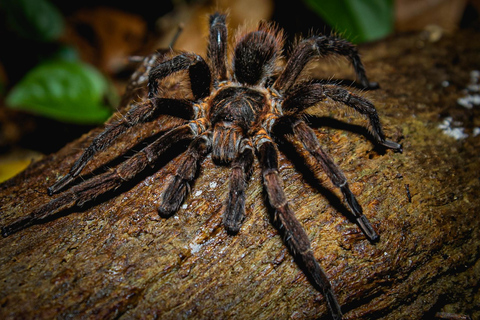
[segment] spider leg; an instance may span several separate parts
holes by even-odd
[[[167,50],[159,50],[154,53],[139,59],[140,64],[131,76],[125,88],[125,92],[121,98],[118,109],[122,110],[126,106],[133,101],[139,96],[141,96],[147,92],[141,93],[145,90],[146,86],[147,79],[144,75],[149,73],[152,67],[157,64],[164,57]],[[135,57],[131,57],[130,60],[135,59]]]
[[[301,72],[309,61],[316,57],[322,57],[331,54],[343,55],[349,59],[353,66],[360,83],[366,88],[377,88],[379,84],[368,81],[363,64],[357,51],[356,46],[345,40],[332,36],[314,36],[300,42],[296,49],[288,60],[286,67],[274,84],[274,88],[280,92],[284,92],[292,86]]]
[[[304,121],[300,120],[295,123],[292,128],[296,138],[300,140],[304,146],[322,167],[334,185],[340,189],[346,201],[355,217],[360,228],[370,241],[374,241],[378,239],[378,235],[377,234],[366,217],[364,216],[362,208],[349,188],[347,180],[341,169],[337,166],[331,157],[322,149],[318,140],[314,132]]]
[[[94,138],[91,144],[75,162],[68,173],[46,190],[49,195],[57,193],[75,179],[95,154],[113,143],[119,137],[125,133],[127,129],[137,124],[151,120],[157,111],[161,110],[163,114],[167,114],[181,117],[187,119],[193,119],[195,112],[193,103],[187,100],[183,100],[156,98],[152,104],[148,102],[139,104],[130,109],[124,117],[110,125],[108,125],[104,131]]]
[[[223,223],[227,231],[231,233],[238,233],[242,222],[245,216],[245,190],[251,175],[254,156],[252,147],[248,140],[243,140],[243,143],[239,151],[239,156],[231,163],[230,188],[223,219]]]
[[[207,132],[206,134],[199,135],[191,142],[186,152],[182,155],[183,159],[179,165],[175,174],[172,180],[164,191],[158,211],[160,215],[165,217],[169,216],[177,211],[184,200],[189,190],[190,184],[195,178],[200,162],[208,153],[211,147],[211,138]]]
[[[212,65],[212,72],[214,76],[215,81],[219,81],[226,80],[227,76],[226,64],[227,42],[227,37],[226,18],[225,14],[214,13],[216,14],[211,15],[209,20],[210,26],[210,31],[208,45],[207,55]]]
[[[211,75],[210,70],[207,64],[201,56],[191,53],[183,53],[170,59],[162,62],[152,68],[149,74],[148,86],[149,92],[148,96],[152,100],[158,93],[157,81],[162,79],[172,74],[182,70],[188,70],[192,92],[195,100],[198,100],[207,97],[210,93]]]
[[[375,107],[370,101],[355,94],[341,87],[334,85],[325,85],[318,83],[312,83],[307,85],[295,86],[286,93],[287,97],[282,105],[283,110],[288,114],[292,114],[297,113],[323,100],[328,97],[347,106],[352,108],[359,113],[368,117],[370,124],[371,132],[377,143],[387,148],[394,149],[395,151],[402,152],[402,145],[385,139],[379,117]]]
[[[125,92],[121,98],[119,105],[120,110],[140,96],[144,96],[146,93],[148,78],[144,75],[150,73],[151,69],[165,58],[167,53],[171,51],[175,43],[183,30],[183,25],[179,24],[176,32],[170,43],[168,48],[159,49],[154,53],[144,57],[133,56],[128,59],[132,62],[139,62],[140,64],[131,76],[126,86]]]
[[[371,128],[371,132],[378,143],[387,148],[394,149],[395,151],[402,152],[402,146],[399,144],[385,139],[385,138],[377,111],[373,104],[368,100],[340,87],[332,85],[326,85],[324,89],[327,96],[334,100],[342,103],[350,107],[369,118]]]
[[[278,153],[274,143],[266,134],[263,137],[256,140],[256,148],[259,155],[259,159],[262,169],[263,181],[268,197],[270,205],[275,209],[275,220],[278,221],[286,244],[294,256],[300,260],[306,269],[306,273],[313,279],[315,285],[323,294],[326,300],[332,315],[334,319],[342,319],[342,314],[341,309],[327,276],[315,258],[313,254],[308,236],[290,208],[283,189],[282,182],[278,170]]]
[[[192,140],[196,136],[204,129],[202,124],[193,121],[188,124],[180,126],[169,131],[131,157],[116,168],[112,170],[96,176],[79,184],[74,186],[60,195],[55,199],[35,210],[28,216],[19,218],[11,224],[1,228],[1,232],[4,237],[26,228],[38,221],[53,215],[61,211],[72,207],[76,205],[80,206],[102,194],[115,189],[133,178],[147,167],[147,165],[154,165],[157,159],[169,148],[173,145],[180,142]]]

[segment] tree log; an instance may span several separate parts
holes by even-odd
[[[467,109],[456,101],[465,96],[472,70],[480,70],[480,35],[471,31],[461,31],[454,35],[444,35],[437,41],[426,34],[400,35],[360,48],[369,78],[380,83],[381,89],[360,93],[375,103],[388,138],[403,144],[403,154],[375,147],[363,121],[344,114],[344,108],[316,107],[311,112],[317,116],[311,120],[322,143],[346,174],[352,190],[380,235],[379,242],[370,243],[351,220],[341,195],[317,167],[314,179],[307,169],[311,163],[291,154],[292,148],[282,147],[281,174],[291,206],[311,239],[315,256],[328,274],[347,319],[422,319],[444,311],[480,318],[480,220],[477,214],[480,207],[480,138],[475,134],[480,122],[478,105]],[[228,192],[229,168],[217,166],[207,157],[186,201],[178,213],[167,219],[159,217],[156,208],[166,180],[170,178],[179,157],[172,156],[133,182],[80,208],[71,208],[47,220],[0,240],[0,319],[103,318],[288,319],[329,318],[324,297],[315,290],[287,250],[272,223],[271,211],[267,208],[257,162],[247,192],[247,216],[238,235],[228,235],[222,227],[222,208]],[[102,128],[90,132],[57,152],[31,164],[25,171],[0,186],[0,225],[5,226],[51,200],[45,189],[65,173]],[[162,118],[134,128],[110,148],[96,156],[83,172],[85,177],[119,163],[141,147],[145,138],[160,131],[171,119]],[[333,75],[352,79],[351,67],[334,66],[332,70],[318,75],[327,78]],[[468,137],[447,135],[457,131],[447,126],[461,126]]]

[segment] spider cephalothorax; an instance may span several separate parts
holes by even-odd
[[[331,158],[322,149],[315,133],[304,120],[303,114],[306,109],[328,98],[343,104],[368,118],[372,135],[378,144],[401,152],[401,145],[385,139],[376,110],[369,101],[337,85],[298,80],[300,73],[313,58],[333,54],[346,56],[352,63],[359,80],[364,87],[376,86],[368,81],[354,45],[336,37],[314,36],[300,41],[285,64],[281,65],[283,41],[282,31],[266,23],[260,23],[257,30],[237,35],[231,64],[227,64],[227,30],[223,13],[210,16],[210,28],[207,61],[194,53],[182,53],[172,56],[157,53],[143,62],[148,76],[148,96],[131,108],[122,119],[108,126],[92,143],[64,177],[48,189],[49,194],[54,194],[73,182],[95,153],[109,145],[128,128],[163,114],[184,118],[184,123],[168,131],[115,168],[73,186],[29,216],[3,228],[2,233],[6,236],[64,208],[82,204],[131,180],[149,165],[153,165],[164,152],[177,143],[187,142],[188,146],[176,171],[165,190],[158,211],[163,216],[169,216],[177,211],[185,198],[202,160],[210,153],[214,163],[231,166],[230,189],[223,216],[224,226],[231,233],[239,232],[245,213],[245,192],[256,154],[259,162],[265,190],[286,244],[303,266],[315,285],[324,295],[334,318],[341,318],[341,310],[327,277],[313,255],[308,237],[289,206],[279,174],[277,142],[289,133],[303,145],[323,169],[336,187],[340,189],[360,228],[371,241],[378,237],[350,189],[344,175]],[[190,98],[168,98],[157,89],[165,78],[179,72],[187,72],[190,82]]]

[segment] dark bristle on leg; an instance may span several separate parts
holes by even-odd
[[[357,223],[360,228],[369,241],[375,242],[379,240],[379,236],[372,226],[368,219],[363,213],[362,208],[349,188],[347,183],[344,186],[340,188],[352,213],[354,214]]]
[[[311,60],[316,57],[323,57],[332,54],[343,56],[349,59],[354,69],[358,79],[364,88],[371,89],[379,88],[378,83],[368,81],[365,70],[355,46],[347,41],[333,36],[315,36],[301,41],[290,57],[284,70],[274,84],[274,88],[280,92],[284,92],[293,86],[300,73]]]
[[[157,81],[161,80],[173,73],[184,70],[188,70],[191,84],[191,89],[195,99],[196,100],[206,97],[210,93],[211,77],[210,68],[201,56],[190,53],[184,53],[165,61],[152,68],[149,74],[148,87],[149,91],[148,96],[151,99],[156,98],[158,91],[158,86]]]
[[[226,16],[223,14],[216,13],[211,15],[209,21],[210,26],[210,30],[207,54],[211,62],[213,76],[216,81],[222,81],[227,79],[226,59],[227,53],[227,39]]]
[[[57,193],[61,190],[66,186],[70,184],[75,179],[72,175],[71,173],[68,173],[64,176],[54,184],[51,186],[47,188],[47,193],[50,197],[51,196],[56,193]]]
[[[223,223],[227,231],[233,234],[238,233],[245,215],[245,190],[250,178],[254,158],[254,154],[251,146],[245,145],[242,151],[240,149],[240,154],[238,158],[233,161],[231,166],[230,185],[229,194],[226,205],[223,218]]]
[[[341,190],[347,203],[353,214],[357,220],[358,224],[362,231],[369,240],[374,241],[378,239],[378,235],[363,214],[362,208],[349,188],[346,177],[330,156],[323,151],[317,138],[314,131],[303,121],[299,121],[293,125],[293,130],[295,135],[302,143],[306,149],[317,161],[335,186]]]
[[[283,188],[283,184],[278,172],[278,157],[276,149],[272,141],[267,141],[256,146],[258,151],[260,164],[262,169],[263,181],[267,194],[268,199],[270,204],[275,211],[275,219],[284,239],[285,243],[295,257],[300,260],[307,274],[313,281],[316,288],[322,292],[326,300],[332,316],[335,319],[341,319],[342,315],[341,308],[328,278],[324,271],[318,263],[313,254],[308,236],[303,228],[289,207]]]
[[[47,193],[51,196],[61,190],[65,187],[72,183],[95,154],[104,149],[121,136],[131,127],[139,123],[149,121],[155,114],[157,110],[162,110],[162,114],[166,114],[188,119],[192,119],[194,115],[193,104],[189,100],[184,100],[161,98],[155,98],[152,103],[143,103],[136,105],[124,116],[119,120],[107,126],[103,132],[93,139],[91,144],[76,161],[70,170],[70,172],[59,180],[53,185],[47,189]]]
[[[371,132],[377,143],[387,148],[395,150],[397,152],[402,152],[402,145],[385,139],[379,117],[375,107],[370,101],[343,88],[335,85],[326,85],[319,83],[310,83],[302,85],[294,86],[286,92],[286,98],[281,106],[285,111],[287,115],[295,115],[304,110],[328,98],[341,103],[353,109],[357,112],[367,117],[370,123]]]
[[[162,216],[169,216],[177,211],[187,195],[189,189],[189,185],[195,178],[198,168],[199,163],[206,155],[209,151],[211,142],[209,137],[205,135],[200,135],[192,141],[183,157],[182,161],[178,167],[173,179],[169,184],[164,192],[160,206],[158,208],[159,214]]]

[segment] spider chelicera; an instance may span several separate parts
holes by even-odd
[[[6,236],[27,227],[37,221],[73,205],[81,205],[131,180],[148,166],[153,164],[171,147],[181,142],[189,144],[174,175],[164,192],[158,210],[161,216],[169,216],[177,211],[186,197],[190,185],[194,180],[202,160],[210,153],[214,163],[231,166],[230,187],[222,222],[229,233],[238,233],[245,215],[245,192],[252,170],[255,153],[260,164],[264,187],[285,243],[326,299],[333,318],[338,319],[342,317],[341,309],[327,276],[314,257],[308,236],[290,208],[282,186],[282,180],[279,174],[277,140],[292,134],[316,160],[336,187],[340,189],[361,230],[372,241],[378,237],[349,187],[345,176],[329,155],[323,151],[315,133],[304,120],[304,110],[329,98],[353,109],[368,118],[372,135],[379,145],[401,152],[401,145],[385,139],[376,110],[371,102],[335,84],[324,84],[313,81],[298,80],[300,73],[312,59],[332,54],[344,56],[351,61],[359,81],[366,88],[376,87],[367,78],[355,46],[335,36],[315,36],[299,41],[286,63],[282,67],[283,32],[272,25],[262,21],[254,31],[237,35],[230,69],[227,63],[227,37],[226,18],[225,14],[211,14],[207,61],[195,53],[183,53],[173,56],[157,53],[145,59],[144,64],[148,74],[148,96],[135,105],[119,120],[108,126],[89,146],[67,174],[48,189],[50,195],[57,193],[72,183],[95,154],[111,144],[131,127],[153,119],[160,114],[185,118],[184,123],[168,131],[113,169],[76,184],[30,215],[2,228],[2,234]],[[192,99],[167,98],[160,93],[158,87],[165,78],[182,71],[188,74]]]

